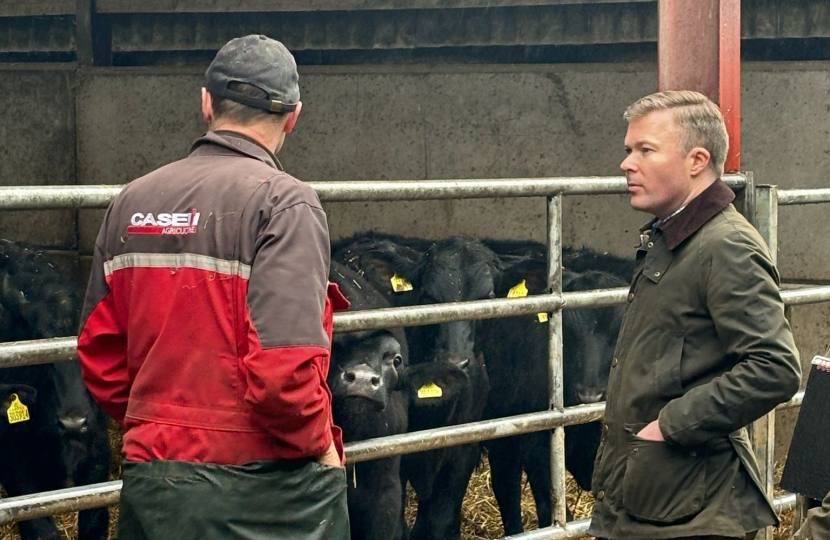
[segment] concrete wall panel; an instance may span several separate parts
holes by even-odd
[[[0,185],[13,186],[75,184],[75,117],[73,93],[74,74],[71,70],[49,67],[40,69],[10,70],[0,69],[0,92],[4,97],[2,115],[3,121],[0,125]],[[47,246],[75,246],[75,211],[40,211],[36,212],[0,212],[0,237]]]
[[[301,70],[301,86],[305,108],[295,133],[291,134],[280,156],[288,171],[305,180],[482,178],[587,175],[618,175],[626,126],[620,115],[629,102],[656,89],[656,70],[649,66],[483,66],[315,68]],[[186,154],[193,140],[205,130],[198,110],[202,69],[168,70],[97,69],[78,72],[43,68],[39,71],[0,69],[0,88],[16,106],[7,108],[0,131],[0,182],[6,185],[27,185],[124,183]],[[777,183],[781,188],[826,187],[830,160],[830,68],[827,63],[801,64],[746,64],[743,72],[743,168],[754,171],[757,183]],[[545,201],[532,199],[326,204],[334,239],[367,229],[435,237],[454,234],[545,239]],[[638,228],[649,216],[631,211],[626,196],[573,196],[565,199],[563,232],[566,244],[632,255]],[[780,266],[785,279],[830,280],[830,264],[826,240],[830,235],[826,205],[781,209],[779,245]],[[72,247],[80,240],[81,252],[90,254],[103,211],[81,211],[77,230],[73,211],[0,213],[1,236],[53,246]],[[794,309],[793,326],[805,362],[830,344],[830,306],[809,306]],[[779,455],[783,455],[794,413],[780,414]],[[89,257],[81,260],[82,280],[89,270]]]
[[[205,130],[200,111],[200,77],[194,74],[177,75],[172,73],[148,75],[126,71],[92,71],[79,72],[77,96],[78,184],[122,184],[143,175],[164,164],[186,156],[192,142]],[[81,211],[79,217],[80,244],[84,252],[91,253],[103,213],[100,211]]]
[[[754,66],[744,74],[743,109],[743,169],[755,171],[756,184],[776,184],[783,188],[828,188],[830,173],[830,71],[827,63],[814,63],[782,69],[770,64]],[[779,213],[779,263],[782,274],[792,279],[830,280],[830,252],[824,247],[830,235],[830,205],[782,207]]]

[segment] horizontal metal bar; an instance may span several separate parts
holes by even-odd
[[[347,459],[353,463],[407,453],[463,444],[480,440],[497,438],[553,428],[559,426],[591,422],[601,418],[606,404],[601,403],[567,408],[564,412],[547,411],[494,420],[473,423],[357,442],[346,445]],[[64,512],[109,505],[117,503],[121,485],[120,480],[105,483],[66,489],[0,500],[0,524],[51,515]]]
[[[552,526],[506,537],[500,540],[562,540],[582,538],[588,537],[587,531],[591,521],[590,519],[583,519],[583,520],[568,522],[566,529],[559,526]]]
[[[323,202],[419,200],[460,199],[546,196],[559,193],[570,194],[618,194],[627,192],[625,177],[553,177],[546,178],[389,181],[336,181],[308,182]],[[76,208],[105,208],[124,186],[102,185],[89,186],[18,186],[0,187],[0,210],[22,210]],[[729,175],[723,178],[734,189],[741,189],[746,183],[744,175]]]
[[[585,423],[601,419],[604,412],[605,402],[566,408],[563,412],[547,411],[399,435],[346,444],[347,459],[353,463],[397,455],[498,438],[550,429],[560,426]],[[66,489],[0,500],[0,524],[101,506],[117,504],[122,481],[114,481],[105,483]],[[541,535],[554,534],[551,538],[576,538],[575,534],[588,529],[582,522],[573,522],[567,529],[551,528],[544,533],[540,530],[510,538],[534,539],[549,538]],[[781,409],[800,405],[804,392],[800,391],[790,402],[777,407]],[[795,495],[784,497],[784,504],[790,507],[795,504]]]
[[[355,463],[397,455],[419,452],[469,443],[552,429],[556,427],[586,423],[601,419],[605,408],[605,402],[565,408],[564,412],[554,411],[545,411],[433,429],[362,441],[347,445],[348,460]]]
[[[109,204],[121,190],[123,186],[97,185],[93,186],[8,186],[0,187],[0,210],[30,210],[76,208],[106,208]]]
[[[817,189],[800,189],[778,190],[778,205],[790,205],[813,204],[830,202],[830,188],[819,188]]]
[[[569,522],[566,528],[554,526],[527,532],[520,534],[502,538],[501,540],[567,540],[588,537],[587,531],[590,524],[590,518],[577,521]],[[796,498],[796,494],[788,494],[774,499],[773,504],[776,512],[780,513],[795,506]]]
[[[0,500],[0,524],[20,521],[85,509],[117,504],[123,483],[119,480],[99,484],[65,489],[18,497],[7,498]],[[566,528],[555,526],[536,530],[504,538],[501,540],[566,540],[586,537],[590,518],[577,521],[569,522]],[[796,494],[787,494],[774,499],[773,505],[777,513],[794,508],[796,501]]]
[[[796,289],[790,289],[785,291],[781,291],[781,296],[786,306],[804,305],[830,301],[830,286],[815,286]]]
[[[555,311],[561,307],[567,309],[614,305],[623,302],[627,288],[564,293],[561,299],[554,295],[542,295],[513,299],[499,299],[376,310],[369,310],[334,314],[335,331],[340,332],[433,324],[462,320],[471,320],[532,314]],[[76,356],[77,337],[49,339],[7,343],[0,343],[0,369],[9,367],[75,360]]]
[[[360,311],[335,314],[335,331],[339,332],[436,324],[461,320],[475,320],[524,315],[556,311],[561,308],[570,309],[616,305],[624,302],[628,289],[623,288],[563,293],[562,297],[552,294],[530,296],[522,298],[485,300]]]
[[[0,343],[0,369],[28,365],[33,365],[75,360],[77,359],[77,337],[66,337],[4,343]]]
[[[781,404],[776,407],[776,410],[784,410],[801,406],[804,398],[805,391],[801,390],[794,395],[789,401]]]
[[[563,293],[561,300],[555,295],[539,295],[522,298],[482,300],[478,301],[349,312],[335,314],[335,332],[341,332],[433,324],[462,320],[472,320],[533,314],[541,312],[553,312],[560,308],[569,309],[610,306],[624,303],[627,292],[625,288]],[[75,360],[77,339],[73,337],[6,343],[0,343],[0,369],[9,367]],[[802,305],[830,300],[830,286],[781,291],[786,305]]]
[[[45,492],[28,495],[0,499],[0,524],[44,517],[62,513],[106,506],[114,505],[118,503],[122,486],[122,480],[108,482]]]

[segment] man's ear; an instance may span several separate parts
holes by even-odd
[[[691,167],[690,172],[692,176],[697,176],[707,169],[711,161],[711,154],[707,149],[700,147],[695,147],[690,152],[688,156],[691,162]]]
[[[214,117],[212,98],[211,94],[203,87],[201,90],[201,109],[203,118],[207,124],[212,124]]]
[[[302,103],[300,100],[294,110],[287,114],[287,118],[284,129],[284,133],[290,133],[294,128],[296,124],[298,118],[302,109]]]

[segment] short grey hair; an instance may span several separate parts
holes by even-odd
[[[643,97],[627,108],[624,114],[624,119],[629,122],[659,110],[672,110],[674,119],[680,130],[682,147],[685,154],[695,147],[702,147],[710,152],[710,167],[720,177],[724,172],[724,166],[729,146],[728,136],[722,112],[718,106],[702,93],[694,91],[682,90],[659,92]]]
[[[242,125],[249,125],[264,122],[280,123],[284,117],[286,113],[275,113],[248,106],[211,93],[214,118],[233,122]],[[234,82],[228,84],[229,89],[247,96],[258,98],[268,98],[268,94],[256,86],[250,84]]]

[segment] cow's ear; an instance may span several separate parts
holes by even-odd
[[[0,296],[7,307],[13,307],[18,312],[24,308],[29,303],[28,300],[23,292],[13,284],[11,276],[7,273],[2,273],[2,279],[0,279]]]
[[[531,257],[524,257],[502,256],[500,260],[500,271],[495,293],[497,297],[506,297],[509,291],[523,282],[529,294],[544,294],[547,289],[547,266],[546,261]]]
[[[21,402],[25,405],[31,405],[36,401],[37,393],[33,387],[27,385],[13,384],[12,385],[4,386],[1,398],[3,406],[6,410],[13,400],[12,396],[16,394]]]
[[[400,279],[401,284],[409,283],[417,287],[421,279],[419,269],[423,254],[417,250],[388,241],[381,241],[374,247],[361,256],[360,264],[367,269],[371,268],[374,273],[381,276],[383,280],[391,282],[392,278],[396,276]]]

